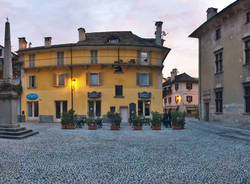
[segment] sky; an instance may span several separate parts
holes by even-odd
[[[177,68],[180,74],[184,72],[194,77],[198,77],[198,40],[193,38],[188,37],[193,31],[206,21],[206,10],[210,7],[215,7],[220,11],[236,0],[55,0],[51,1],[45,0],[20,0],[16,1],[10,0],[0,0],[0,45],[4,45],[4,24],[8,16],[11,28],[12,51],[18,50],[18,37],[26,37],[27,42],[31,42],[33,47],[44,45],[44,37],[48,36],[52,36],[52,44],[74,43],[78,41],[78,33],[77,29],[81,27],[85,28],[86,32],[121,31],[130,31],[139,36],[145,38],[154,38],[155,26],[155,21],[163,21],[163,30],[168,34],[164,37],[165,41],[164,46],[172,49],[164,62],[164,67],[163,71],[164,77],[168,77],[172,68]]]

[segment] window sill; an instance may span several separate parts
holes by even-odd
[[[123,74],[125,72],[114,72],[114,74]]]
[[[114,98],[124,98],[124,96],[114,96]]]
[[[250,116],[250,112],[247,112],[243,113],[243,115],[245,115]]]
[[[53,87],[60,88],[64,88],[65,86],[66,85],[61,85],[59,86],[55,86]]]
[[[224,113],[222,112],[215,112],[214,114],[218,115],[222,115]]]
[[[225,72],[223,71],[219,72],[214,73],[215,77],[217,75],[223,74]]]

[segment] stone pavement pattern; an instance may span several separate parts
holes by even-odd
[[[88,131],[86,126],[82,129],[70,130],[60,130],[60,124],[50,124],[28,123],[22,125],[35,130],[39,130],[40,134],[23,140],[14,140],[0,139],[0,183],[101,183],[146,183],[150,184],[155,183],[172,183],[176,184],[183,183],[234,183],[245,184],[250,183],[250,127],[248,126],[238,128],[215,123],[203,123],[189,121],[186,126],[186,130],[176,131],[169,129],[164,129],[160,131],[153,131],[148,127],[144,127],[143,131],[132,131],[131,127],[125,126],[119,131],[109,131],[109,125],[95,131]]]

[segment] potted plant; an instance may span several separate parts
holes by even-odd
[[[183,112],[175,111],[177,112],[173,112],[171,113],[172,121],[172,129],[177,130],[184,129],[185,122],[185,118],[186,114],[187,113]]]
[[[88,118],[86,118],[86,122],[88,125],[88,130],[96,130],[97,128],[97,122],[95,118],[94,117],[93,113],[88,112],[90,113],[88,113]]]
[[[133,129],[136,130],[142,130],[142,126],[144,121],[143,117],[137,116],[133,119],[132,118]]]
[[[122,119],[121,118],[120,113],[113,112],[109,112],[108,111],[107,116],[111,121],[111,122],[110,130],[120,130],[120,124]]]
[[[75,129],[75,127],[77,120],[77,115],[76,115],[74,110],[70,109],[68,112],[64,112],[62,113],[61,124],[61,128],[64,129]]]
[[[151,120],[152,130],[161,130],[161,124],[163,120],[162,115],[157,112],[152,112],[152,119]]]

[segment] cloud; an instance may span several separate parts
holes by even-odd
[[[87,32],[96,32],[116,30],[129,30],[141,37],[154,37],[155,27],[154,22],[160,20],[164,22],[163,26],[163,30],[167,32],[165,46],[172,49],[165,62],[164,74],[166,78],[172,68],[176,67],[182,72],[186,72],[194,76],[198,76],[198,41],[194,39],[188,38],[188,35],[202,23],[206,20],[206,9],[212,5],[221,9],[234,1],[232,0],[206,0],[148,0],[91,0],[55,0],[51,1],[37,0],[21,0],[17,1],[9,0],[1,0],[0,5],[1,9],[0,14],[0,45],[4,37],[4,23],[7,16],[10,18],[13,50],[17,50],[18,46],[18,37],[26,37],[28,41],[33,43],[33,47],[43,45],[43,37],[48,36],[52,36],[52,40],[53,44],[77,42],[78,37],[77,28],[84,27]]]

